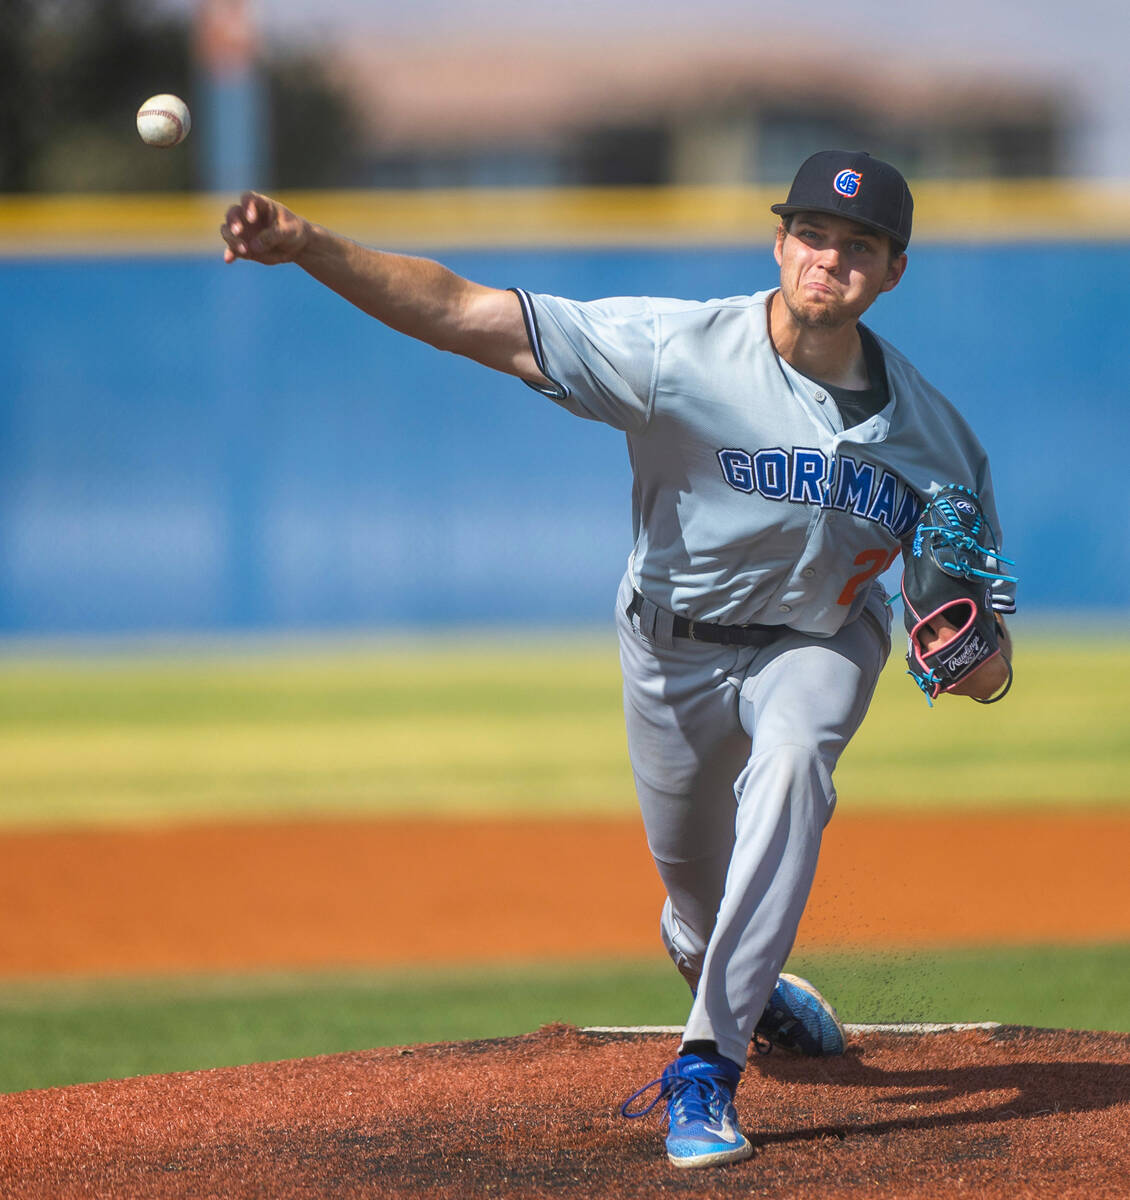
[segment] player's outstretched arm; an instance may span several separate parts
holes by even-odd
[[[306,220],[270,198],[250,191],[228,210],[220,232],[225,243],[224,260],[230,264],[243,259],[268,265],[292,262],[357,307],[393,329],[438,348],[469,357],[485,365],[534,382],[546,382],[534,362],[518,297],[513,293],[476,284],[431,260],[369,249]]]

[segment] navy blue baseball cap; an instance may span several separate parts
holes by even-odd
[[[819,151],[807,159],[798,170],[785,202],[772,205],[770,210],[781,217],[804,211],[825,213],[844,217],[878,230],[904,246],[910,241],[913,211],[913,199],[905,179],[895,167],[862,151]]]

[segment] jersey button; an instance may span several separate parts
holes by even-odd
[[[817,391],[815,394],[815,398],[817,402],[822,404],[826,401],[827,397],[826,393],[822,391]]]
[[[783,613],[787,613],[791,612],[791,606],[787,604],[780,604],[778,611]]]
[[[802,572],[802,576],[805,578],[812,578],[816,573],[814,569],[810,567],[806,567]]]

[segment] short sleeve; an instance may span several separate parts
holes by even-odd
[[[550,381],[550,385],[529,385],[578,416],[606,423],[621,430],[638,430],[648,423],[653,401],[657,354],[656,313],[648,298],[616,298],[582,302],[514,290],[521,300],[530,345],[539,370]]]

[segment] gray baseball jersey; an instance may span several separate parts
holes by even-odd
[[[538,389],[575,414],[625,431],[634,477],[635,544],[628,570],[634,585],[655,603],[691,619],[724,624],[780,624],[817,635],[829,635],[859,615],[873,580],[892,563],[928,496],[949,481],[977,490],[995,530],[1000,531],[985,452],[961,415],[898,351],[881,340],[891,399],[884,411],[846,431],[832,397],[777,356],[767,331],[768,292],[702,303],[654,298],[621,298],[579,302],[516,290],[524,307],[535,359],[552,386]],[[1012,611],[1012,596],[998,584],[997,608]]]
[[[628,748],[649,846],[667,893],[660,930],[668,953],[695,991],[683,1042],[710,1042],[739,1065],[789,952],[814,878],[822,832],[836,802],[832,778],[839,756],[863,719],[890,647],[890,614],[877,576],[895,560],[928,495],[950,480],[974,488],[996,524],[987,456],[961,416],[895,349],[881,342],[890,400],[880,413],[845,431],[832,396],[777,357],[768,333],[767,293],[702,303],[632,297],[583,303],[518,291],[536,364],[550,383],[537,389],[579,416],[605,422],[625,432],[634,475],[635,543],[616,603]],[[655,620],[658,610],[706,623],[773,626],[756,634],[757,644],[722,645],[674,635],[674,620]],[[1011,611],[1012,598],[1002,590],[997,607]],[[635,608],[634,591],[652,607]]]

